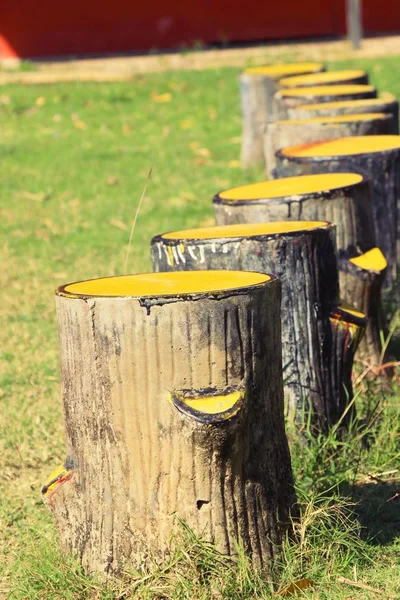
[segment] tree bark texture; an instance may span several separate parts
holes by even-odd
[[[259,72],[259,69],[247,69],[241,73],[239,81],[241,103],[243,124],[242,137],[241,160],[243,166],[248,167],[260,165],[264,164],[263,143],[263,132],[264,124],[269,121],[272,117],[271,109],[273,96],[277,89],[277,81],[284,76],[284,68],[281,73],[267,72]],[[303,71],[299,71],[296,67],[294,72],[305,74],[305,73],[323,71],[324,69],[323,65],[305,63]]]
[[[311,104],[302,104],[288,110],[288,119],[304,119],[328,116],[341,116],[350,114],[375,113],[387,113],[393,115],[393,119],[392,123],[393,129],[391,133],[395,135],[399,134],[399,103],[392,94],[385,94],[378,98],[374,99],[356,100]]]
[[[341,418],[345,409],[342,396],[337,396],[337,391],[344,382],[333,384],[337,373],[333,353],[333,340],[330,318],[331,310],[335,311],[339,301],[339,291],[335,241],[335,226],[326,223],[309,230],[305,222],[301,230],[277,234],[261,234],[262,226],[257,230],[261,233],[224,236],[223,228],[216,228],[218,234],[204,239],[186,238],[183,232],[177,232],[177,237],[172,239],[161,236],[153,237],[151,251],[154,271],[221,269],[243,269],[248,271],[273,272],[282,280],[282,328],[283,362],[287,416],[301,426],[309,417],[315,431],[324,432]],[[225,229],[234,230],[234,226]]]
[[[363,177],[354,175],[355,182],[335,189],[330,189],[321,184],[321,191],[309,193],[298,194],[294,193],[280,198],[261,198],[257,200],[239,200],[232,201],[222,198],[218,193],[213,200],[214,211],[217,225],[247,224],[268,222],[305,220],[310,221],[328,221],[336,224],[336,243],[338,252],[366,252],[375,246],[375,233],[373,225],[371,191],[369,182]],[[296,188],[296,181],[300,182],[305,176],[292,178],[294,191]],[[332,176],[321,176],[321,180],[329,180]],[[270,182],[266,182],[266,197]]]
[[[299,144],[304,144],[312,142],[352,136],[377,135],[388,135],[394,132],[394,119],[392,115],[382,113],[378,114],[362,114],[349,117],[353,120],[340,121],[345,117],[338,117],[337,122],[331,117],[325,117],[325,122],[323,117],[317,117],[318,121],[303,119],[296,121],[284,120],[271,123],[266,126],[264,132],[264,151],[266,166],[266,172],[269,178],[273,178],[277,160],[276,153],[280,149]]]
[[[398,215],[400,208],[400,139],[398,148],[373,152],[373,151],[357,154],[334,155],[334,150],[329,151],[329,142],[326,142],[327,152],[322,155],[319,151],[317,156],[312,156],[313,147],[317,148],[322,146],[325,142],[316,143],[312,145],[308,156],[298,156],[295,151],[286,149],[278,151],[275,173],[276,177],[284,177],[316,173],[354,172],[359,173],[371,181],[372,191],[372,208],[376,242],[388,262],[388,268],[385,280],[386,287],[392,285],[396,279],[398,257],[397,246],[397,241],[400,237],[400,220]],[[343,143],[355,138],[343,138]],[[371,137],[364,138],[367,142]],[[303,148],[299,146],[300,152]]]
[[[383,350],[381,334],[386,338],[387,330],[381,300],[381,291],[386,269],[360,266],[356,265],[351,259],[359,255],[344,252],[339,253],[340,285],[341,295],[343,299],[350,303],[367,316],[367,322],[365,334],[361,342],[357,357],[370,365],[381,364]],[[380,252],[377,247],[373,252]],[[382,255],[382,264],[385,262]]]
[[[87,572],[118,572],[126,565],[139,568],[166,556],[177,517],[224,553],[235,554],[235,541],[241,541],[256,565],[269,571],[289,524],[289,512],[295,501],[289,451],[284,426],[280,318],[281,283],[273,275],[267,283],[223,291],[160,297],[95,297],[68,293],[61,287],[56,298],[60,340],[62,386],[66,435],[69,453],[77,465],[71,477],[56,489],[50,501],[58,525],[64,549],[77,554]],[[209,410],[218,400],[223,408]]]
[[[371,86],[363,86],[351,85],[349,86],[318,86],[305,89],[300,88],[291,90],[287,89],[283,89],[276,92],[273,97],[272,108],[272,112],[274,116],[274,120],[289,118],[289,111],[301,105],[307,104],[372,98],[376,98],[377,94],[377,90]]]

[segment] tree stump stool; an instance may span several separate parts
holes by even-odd
[[[289,88],[310,87],[330,85],[350,85],[348,84],[364,85],[369,83],[368,75],[365,71],[353,69],[355,70],[349,70],[329,71],[302,75],[288,76],[279,80],[278,84],[278,88]]]
[[[58,289],[56,298],[61,354],[61,373],[66,434],[70,456],[67,474],[49,483],[42,491],[57,520],[64,548],[77,554],[87,572],[118,572],[125,564],[138,568],[166,555],[177,517],[224,553],[235,554],[235,543],[240,540],[256,565],[269,570],[290,525],[290,511],[295,502],[290,457],[284,429],[280,310],[281,284],[274,275],[240,272],[212,272],[148,274],[105,278],[66,285]]]
[[[391,133],[395,134],[399,134],[399,104],[395,97],[395,95],[385,92],[378,98],[372,98],[357,100],[350,100],[327,102],[308,104],[302,104],[288,110],[288,117],[291,119],[304,119],[327,116],[338,116],[350,114],[371,113],[387,113],[393,115],[394,119],[393,125],[394,129]]]
[[[278,151],[277,156],[276,176],[281,177],[304,174],[328,172],[356,172],[371,180],[372,188],[372,207],[376,240],[376,244],[384,255],[388,263],[385,285],[389,286],[396,281],[396,268],[397,258],[396,241],[400,236],[397,228],[400,224],[398,214],[400,202],[400,136],[360,136],[293,146]]]
[[[240,76],[240,90],[243,124],[241,159],[243,165],[247,167],[256,166],[264,162],[262,133],[264,125],[271,117],[272,98],[277,89],[276,84],[278,80],[286,76],[324,71],[324,66],[320,63],[307,62],[309,63],[298,63],[252,67],[245,69]]]
[[[280,120],[266,125],[264,132],[264,152],[266,164],[266,170],[268,177],[273,178],[276,165],[276,151],[289,146],[317,141],[341,138],[342,137],[372,135],[384,135],[395,134],[397,127],[393,115],[386,113],[364,113],[362,114],[323,117],[318,117],[306,119]]]
[[[333,351],[333,338],[330,317],[337,314],[339,302],[339,288],[335,241],[335,226],[326,222],[312,221],[296,221],[204,228],[175,232],[157,236],[152,240],[151,251],[154,271],[159,271],[219,269],[242,269],[261,272],[273,272],[282,280],[282,340],[286,404],[286,415],[300,426],[308,419],[316,432],[324,432],[342,417],[347,407],[351,392],[346,381],[332,383],[338,372],[336,362],[339,358]],[[356,347],[357,340],[354,335],[348,342]],[[350,359],[350,355],[341,357],[342,362]]]
[[[276,92],[273,97],[272,108],[274,120],[289,118],[289,111],[298,106],[306,104],[350,100],[373,98],[377,97],[377,91],[373,86],[367,85],[358,85],[350,84],[348,85],[332,85],[292,88],[284,88]]]
[[[213,202],[217,225],[226,225],[242,223],[258,223],[288,220],[330,221],[336,224],[336,243],[339,256],[340,297],[368,317],[366,334],[362,339],[357,357],[371,364],[377,364],[382,351],[380,332],[385,331],[381,305],[381,289],[386,261],[378,249],[373,249],[375,245],[370,185],[363,176],[353,173],[329,173],[291,177],[246,185],[221,192],[214,197]]]
[[[360,344],[357,357],[370,365],[380,364],[384,357],[381,336],[385,337],[387,333],[386,325],[381,303],[381,290],[387,265],[386,260],[379,248],[374,248],[365,253],[354,256],[345,252],[339,254],[340,282],[341,296],[367,316],[367,324],[365,334]]]

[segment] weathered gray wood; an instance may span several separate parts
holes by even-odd
[[[387,263],[379,249],[375,248],[363,255],[346,252],[339,253],[340,281],[341,296],[366,315],[368,319],[364,338],[361,342],[358,353],[358,358],[364,361],[369,365],[378,365],[384,357],[383,352],[382,339],[386,339],[387,329],[381,302],[381,290],[385,274]]]
[[[339,252],[365,252],[375,247],[375,233],[373,224],[372,205],[370,183],[361,175],[353,173],[336,173],[292,177],[242,186],[217,194],[212,201],[217,225],[247,224],[268,222],[305,220],[310,221],[328,221],[336,224],[336,244]]]
[[[388,262],[388,269],[384,285],[391,285],[396,279],[398,255],[397,257],[396,239],[400,239],[399,231],[400,221],[398,215],[400,203],[400,136],[360,136],[322,142],[318,142],[314,144],[294,146],[278,151],[277,156],[276,176],[283,177],[305,174],[328,172],[354,172],[359,173],[370,180],[372,185],[372,206],[376,240],[376,244],[383,253]]]
[[[264,133],[264,152],[266,164],[266,172],[269,178],[273,178],[276,165],[276,152],[283,148],[297,144],[305,144],[311,142],[353,136],[378,135],[386,135],[394,133],[396,129],[396,124],[393,116],[387,113],[367,113],[363,114],[327,117],[318,117],[309,119],[287,120],[280,120],[266,125]]]
[[[362,5],[361,0],[346,0],[346,13],[347,33],[348,37],[351,42],[354,49],[359,49],[361,45],[362,33]]]
[[[241,158],[242,164],[247,167],[262,165],[264,161],[262,133],[264,125],[271,117],[272,98],[277,89],[276,84],[279,79],[287,75],[318,72],[324,70],[324,66],[320,63],[297,63],[248,68],[241,73],[239,81],[243,123]]]
[[[274,120],[289,118],[289,111],[294,108],[301,105],[308,104],[361,99],[376,98],[377,94],[377,90],[372,86],[366,85],[332,85],[330,86],[320,86],[290,89],[283,89],[276,92],[273,97],[272,107]]]
[[[127,566],[139,568],[167,556],[171,535],[179,518],[224,553],[234,554],[237,539],[242,543],[256,565],[269,571],[290,526],[290,511],[295,501],[289,452],[284,427],[280,321],[281,285],[275,276],[267,277],[257,273],[208,273],[132,276],[94,280],[60,288],[56,297],[61,357],[61,375],[67,444],[74,461],[68,477],[55,483],[45,494],[57,521],[64,549],[76,554],[87,572],[115,573]]]
[[[329,223],[287,222],[281,223],[207,228],[177,232],[153,238],[151,248],[153,267],[155,271],[222,269],[242,269],[261,272],[274,272],[282,281],[282,332],[285,391],[287,416],[301,425],[308,417],[315,431],[324,432],[342,417],[351,396],[351,390],[347,390],[348,396],[336,391],[344,389],[347,380],[339,382],[335,380],[339,372],[336,362],[330,318],[332,310],[336,313],[339,302],[339,291],[335,241],[335,226]]]
[[[392,94],[386,92],[381,94],[379,98],[373,98],[358,100],[352,100],[299,105],[288,110],[288,117],[291,119],[306,119],[327,116],[339,116],[351,114],[372,113],[388,113],[393,115],[393,131],[389,132],[395,135],[399,133],[399,103]]]

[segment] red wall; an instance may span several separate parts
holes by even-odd
[[[0,57],[31,57],[124,52],[187,46],[193,47],[195,40],[205,42],[267,40],[337,35],[345,33],[344,0],[322,4],[321,0],[288,0],[256,2],[245,0],[153,0],[139,4],[136,0],[117,0],[113,2],[85,0],[0,0]],[[400,1],[394,0],[382,4],[382,0],[364,0],[364,27],[368,33],[400,30]]]

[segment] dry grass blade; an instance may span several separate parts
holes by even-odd
[[[134,217],[132,224],[126,255],[125,257],[124,272],[126,275],[129,258],[133,235],[135,228],[138,216],[144,199],[148,184],[151,178],[152,168],[150,168],[146,180],[136,211]]]
[[[385,596],[387,600],[394,600],[394,596],[388,596],[386,591],[385,593],[385,591],[368,585],[361,582],[356,582],[343,577],[338,577],[337,580],[338,583],[341,583],[371,592],[376,594]]]

